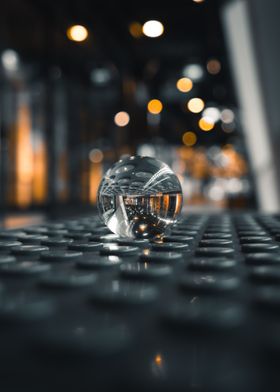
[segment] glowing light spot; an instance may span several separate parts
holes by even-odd
[[[88,31],[84,26],[80,25],[72,25],[74,26],[70,26],[67,30],[67,35],[68,39],[69,39],[76,42],[81,42],[87,39],[88,35]]]
[[[195,133],[190,131],[188,131],[183,134],[182,139],[183,143],[187,146],[192,146],[196,143],[197,139],[197,137]]]
[[[132,36],[137,39],[142,37],[143,35],[142,25],[138,22],[131,22],[129,26],[129,31]]]
[[[1,56],[1,60],[2,64],[6,71],[13,72],[14,72],[18,69],[19,65],[19,57],[16,51],[15,51],[11,49],[8,49],[4,50]]]
[[[221,119],[223,123],[228,124],[232,123],[233,122],[235,117],[234,112],[230,109],[224,109],[223,111],[222,109],[221,115]]]
[[[198,81],[202,79],[204,75],[204,72],[202,66],[199,64],[187,64],[183,69],[183,74],[184,76],[189,78],[194,81]]]
[[[153,114],[158,114],[162,112],[163,106],[161,101],[157,99],[153,99],[149,101],[147,107],[148,111]]]
[[[147,37],[154,38],[158,37],[162,35],[164,31],[164,27],[162,23],[156,20],[152,20],[145,22],[142,29],[143,32]]]
[[[221,70],[221,64],[219,60],[215,59],[210,59],[207,63],[206,68],[207,66],[207,70],[210,74],[214,75],[218,74]]]
[[[115,124],[120,127],[123,127],[129,124],[130,120],[130,117],[128,113],[124,111],[120,111],[115,115],[114,120]]]
[[[154,361],[157,366],[161,366],[163,361],[162,356],[159,354],[157,354],[154,359]]]
[[[209,107],[205,109],[202,114],[202,117],[206,117],[211,119],[213,123],[217,123],[215,122],[219,121],[220,117],[221,114],[219,109],[215,107]]]
[[[202,111],[205,105],[203,100],[200,98],[193,98],[191,99],[190,99],[187,105],[188,109],[192,112],[194,113],[198,113]]]
[[[109,69],[105,68],[96,68],[91,71],[90,78],[93,83],[98,84],[105,84],[109,82],[111,78],[111,73]]]
[[[101,150],[97,149],[92,149],[89,154],[89,158],[91,162],[96,163],[100,163],[103,159],[103,154]]]
[[[214,127],[214,123],[211,118],[206,117],[202,117],[199,121],[198,126],[199,124],[200,129],[204,131],[211,131]]]
[[[182,92],[188,92],[192,89],[193,85],[192,80],[186,77],[183,77],[178,80],[176,85],[178,90]]]
[[[145,232],[148,226],[146,225],[148,224],[140,224],[139,227],[139,231],[144,232]]]

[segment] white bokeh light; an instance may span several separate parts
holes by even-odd
[[[219,109],[215,107],[208,107],[203,111],[202,116],[207,118],[212,120],[210,121],[214,123],[215,123],[220,120],[220,118],[221,114]]]
[[[156,20],[152,20],[145,22],[143,26],[143,32],[147,37],[154,38],[158,37],[162,35],[164,31],[164,27],[162,23]]]
[[[190,65],[186,65],[183,69],[183,76],[186,77],[190,78],[193,81],[198,81],[202,79],[204,75],[204,71],[202,66],[199,64],[188,64]]]
[[[222,109],[221,115],[221,119],[223,123],[228,124],[232,123],[234,121],[235,117],[235,116],[234,112],[230,109],[224,109],[223,111]]]
[[[105,68],[96,68],[91,71],[90,77],[92,82],[96,84],[104,84],[108,83],[111,79],[111,73],[109,69]]]
[[[18,70],[19,66],[19,57],[16,51],[15,51],[11,49],[8,49],[4,50],[1,56],[1,61],[3,66],[6,71],[10,72],[14,72]]]

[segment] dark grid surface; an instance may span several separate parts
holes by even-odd
[[[277,371],[280,353],[279,323],[280,307],[280,250],[279,245],[280,221],[278,216],[255,214],[191,215],[180,220],[160,243],[119,238],[109,233],[96,216],[47,223],[18,230],[0,232],[0,314],[1,374],[4,391],[22,390],[27,387],[31,390],[111,390],[220,391],[260,391],[279,386]]]

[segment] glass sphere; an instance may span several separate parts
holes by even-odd
[[[168,165],[152,157],[132,156],[120,160],[111,167],[105,174],[99,186],[98,193],[98,207],[101,218],[112,232],[122,237],[141,238],[151,238],[162,235],[168,227],[174,223],[181,210],[183,198],[181,185],[177,177]]]

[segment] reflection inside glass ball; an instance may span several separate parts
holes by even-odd
[[[98,191],[98,207],[101,218],[112,232],[122,237],[143,238],[151,238],[163,234],[166,229],[175,222],[181,210],[183,198],[180,182],[168,165],[154,158],[137,156],[132,156],[121,160],[116,163],[107,171],[100,184]]]

